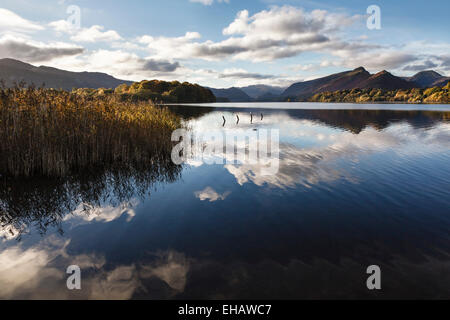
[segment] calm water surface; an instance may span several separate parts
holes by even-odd
[[[373,110],[373,104],[364,110],[286,109],[258,109],[258,105],[226,105],[219,107],[171,106],[174,111],[181,114],[195,133],[216,130],[231,132],[263,128],[280,130],[280,169],[276,175],[259,175],[256,165],[209,165],[193,162],[180,166],[167,162],[156,163],[141,172],[118,171],[114,176],[97,174],[60,181],[3,182],[0,192],[2,222],[0,246],[0,298],[118,299],[245,298],[431,298],[450,299],[450,108],[442,106],[410,110]],[[382,290],[375,292],[366,289],[366,268],[374,263],[382,269]],[[82,291],[69,291],[66,287],[66,268],[74,263],[82,269]],[[257,115],[251,125],[249,111]],[[235,114],[240,115],[240,124],[235,123]],[[224,128],[222,115],[228,120]]]

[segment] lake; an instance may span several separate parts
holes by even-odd
[[[0,269],[0,298],[47,299],[269,299],[394,299],[415,298],[450,299],[450,106],[429,105],[271,104],[234,104],[169,106],[185,120],[190,132],[199,135],[213,131],[232,134],[276,130],[279,136],[279,156],[276,173],[262,175],[257,163],[205,163],[193,158],[180,165],[168,162],[153,163],[138,172],[118,171],[114,176],[98,173],[56,180],[4,181],[0,189],[1,218]],[[81,290],[68,290],[66,268],[75,264],[81,268]],[[373,264],[381,269],[381,290],[367,290],[367,270]]]

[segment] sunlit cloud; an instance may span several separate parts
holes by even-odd
[[[5,33],[12,32],[27,33],[31,33],[44,30],[45,27],[37,23],[28,20],[21,17],[15,13],[9,10],[0,7],[0,32]]]
[[[90,28],[82,29],[70,38],[77,42],[102,42],[100,41],[108,42],[117,41],[123,39],[116,31],[112,30],[103,31],[105,27],[97,25],[95,25]]]
[[[367,34],[354,34],[356,27],[365,28],[365,14],[350,14],[344,10],[337,11],[333,8],[310,10],[290,5],[274,5],[253,12],[247,8],[234,13],[234,18],[219,27],[219,37],[214,39],[203,37],[204,30],[182,30],[179,36],[173,36],[149,33],[126,35],[123,31],[97,24],[77,28],[68,21],[63,19],[47,22],[37,22],[27,19],[8,9],[0,8],[0,30],[3,34],[0,43],[0,58],[9,57],[32,63],[43,63],[47,65],[72,71],[104,72],[125,80],[139,81],[145,79],[177,80],[194,82],[213,87],[240,86],[263,84],[287,86],[302,79],[311,79],[331,73],[330,69],[351,69],[362,66],[374,73],[384,69],[393,71],[397,74],[411,73],[432,68],[445,75],[450,69],[448,53],[449,43],[417,40],[392,46],[383,44]],[[190,0],[209,7],[230,1]],[[288,59],[297,59],[289,69],[281,63]],[[267,63],[273,64],[273,70],[286,70],[286,74],[267,70]],[[241,60],[253,64],[251,69],[242,68]],[[58,37],[63,41],[48,41],[49,36]],[[226,63],[226,67],[217,68],[217,63]],[[307,58],[311,53],[317,55],[314,59]]]

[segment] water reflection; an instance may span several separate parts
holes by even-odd
[[[267,128],[280,129],[280,171],[274,175],[262,177],[252,165],[206,165],[198,162],[182,168],[163,161],[138,170],[101,173],[84,178],[74,177],[66,181],[4,182],[0,196],[3,213],[14,217],[5,224],[19,230],[25,224],[22,239],[3,239],[0,245],[0,298],[126,299],[235,298],[435,298],[448,299],[450,295],[450,166],[450,133],[449,112],[401,111],[295,110],[264,110],[264,119],[254,118],[251,125],[248,109],[213,109],[187,108],[179,110],[192,130],[200,132],[212,129],[228,131]],[[73,263],[83,269],[82,290],[76,292],[65,289],[66,267]],[[367,265],[378,264],[382,271],[382,292],[369,292],[365,287]],[[240,116],[239,124],[230,121],[222,128],[222,116],[231,119]],[[85,210],[95,210],[95,214],[85,214]]]
[[[407,110],[403,111],[395,110],[295,110],[289,111],[288,109],[287,114],[292,117],[299,119],[308,119],[314,121],[319,121],[327,125],[348,130],[354,133],[358,133],[370,126],[378,130],[382,130],[395,123],[406,122],[413,127],[418,128],[431,127],[440,122],[450,120],[450,111],[444,111],[440,112],[434,111],[422,111]]]
[[[348,130],[354,133],[358,133],[368,126],[381,130],[394,123],[405,122],[416,128],[420,128],[431,127],[436,124],[442,122],[446,122],[450,120],[450,111],[405,110],[373,110],[369,109],[349,110],[316,109],[294,110],[281,110],[250,108],[232,107],[215,108],[211,107],[189,106],[170,106],[171,110],[188,120],[197,119],[215,111],[219,112],[220,118],[215,119],[217,123],[222,123],[221,115],[225,113],[229,113],[227,125],[235,124],[236,121],[230,121],[236,119],[234,115],[241,115],[240,122],[236,125],[243,126],[250,124],[250,113],[268,115],[286,115],[289,119],[304,120],[310,120],[314,122],[324,124],[331,127]],[[255,121],[255,124],[268,122],[266,117],[261,120]]]
[[[66,215],[71,213],[83,216],[88,220],[97,218],[109,220],[115,214],[122,213],[123,209],[130,206],[135,198],[146,198],[155,183],[168,182],[174,182],[180,177],[181,167],[173,164],[168,154],[164,157],[160,157],[154,163],[143,163],[138,166],[118,167],[105,169],[101,168],[91,172],[85,172],[63,178],[48,178],[20,179],[2,178],[0,185],[0,203],[1,235],[8,238],[16,238],[20,240],[21,235],[32,226],[43,235],[49,227],[56,228],[62,234],[61,221]],[[101,210],[102,216],[98,216]]]
[[[339,179],[355,180],[344,167],[338,166],[335,162],[344,160],[351,164],[357,163],[360,156],[388,151],[429,154],[450,148],[450,112],[412,111],[345,110],[286,110],[282,111],[227,108],[205,116],[198,122],[188,116],[193,131],[200,135],[216,130],[222,116],[229,119],[240,115],[240,119],[250,118],[251,113],[264,113],[266,117],[253,123],[249,121],[245,122],[227,124],[222,131],[245,136],[249,129],[279,129],[281,137],[279,170],[277,174],[269,175],[261,174],[263,166],[259,163],[253,164],[244,163],[237,165],[225,164],[224,168],[233,176],[240,185],[250,182],[258,186],[269,185],[279,188],[292,187],[299,184],[307,187],[320,182],[329,182]],[[187,162],[197,167],[203,163],[194,157]],[[202,147],[209,144],[214,145],[215,140],[203,141]],[[237,146],[238,151],[245,153],[246,145]],[[407,151],[400,148],[407,145],[415,147]],[[219,158],[227,159],[229,155],[224,152]],[[190,109],[203,109],[200,107],[191,107]]]

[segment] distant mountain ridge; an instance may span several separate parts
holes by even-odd
[[[267,97],[279,96],[286,88],[276,86],[264,85],[249,85],[251,86],[242,87],[238,88],[240,89],[253,99],[257,100],[264,99]]]
[[[282,97],[307,97],[319,92],[342,90],[342,88],[352,88],[358,85],[362,81],[367,79],[371,74],[361,67],[354,70],[343,72],[312,80],[295,83],[289,87],[282,93]]]
[[[395,76],[387,71],[385,70],[382,71],[370,76],[365,80],[355,87],[357,88],[364,89],[383,89],[387,90],[404,89],[411,89],[418,86],[414,82],[408,81],[400,77]],[[355,89],[353,88],[344,88],[347,89]]]
[[[411,77],[398,77],[385,70],[374,74],[369,73],[363,66],[352,70],[338,73],[312,80],[294,83],[283,91],[282,88],[278,87],[263,85],[256,85],[239,88],[234,87],[227,89],[211,89],[218,99],[218,101],[243,102],[258,101],[271,101],[300,100],[305,100],[319,93],[358,89],[408,90],[415,88],[443,87],[450,81],[450,77],[445,77],[434,71],[426,71],[420,72]]]
[[[371,88],[391,90],[396,89],[410,89],[419,86],[413,81],[409,81],[403,78],[395,76],[384,70],[376,74],[371,74],[362,67],[360,67],[353,70],[334,74],[329,76],[308,81],[299,82],[292,85],[283,92],[282,97],[286,98],[290,97],[299,98],[306,98],[318,93],[333,91],[356,89],[364,89]]]
[[[16,83],[23,81],[28,84],[33,84],[37,86],[45,85],[45,87],[50,88],[69,90],[73,88],[91,88],[95,89],[102,88],[114,88],[124,83],[128,85],[132,84],[132,81],[121,80],[104,73],[92,72],[72,72],[50,67],[42,66],[38,67],[16,60],[7,58],[5,59],[0,59],[0,80],[3,80],[8,87],[12,86]]]
[[[384,70],[376,74],[372,74],[362,67],[338,73],[312,80],[295,83],[285,89],[280,87],[267,85],[253,85],[244,87],[218,88],[206,88],[211,90],[219,102],[285,101],[290,100],[305,100],[319,93],[358,89],[373,89],[394,90],[418,88],[443,87],[450,81],[450,77],[446,77],[432,70],[422,71],[411,77],[398,77]],[[17,60],[8,59],[0,59],[0,80],[4,81],[7,87],[23,81],[40,87],[43,83],[48,88],[70,90],[74,88],[115,88],[122,84],[131,85],[132,81],[121,80],[104,73],[92,72],[72,72],[44,66],[37,67]]]
[[[208,87],[213,93],[216,97],[218,102],[249,102],[253,100],[249,95],[239,88],[235,87],[221,89],[213,88]]]
[[[404,78],[405,80],[413,82],[417,84],[422,88],[433,87],[440,87],[444,86],[450,81],[450,77],[446,77],[432,70],[428,70],[426,71],[422,71],[418,73],[411,77],[406,77]]]
[[[240,102],[263,101],[274,101],[278,100],[280,95],[286,89],[281,87],[265,85],[252,85],[244,87],[218,88],[209,88],[214,94],[219,101],[226,102]]]

